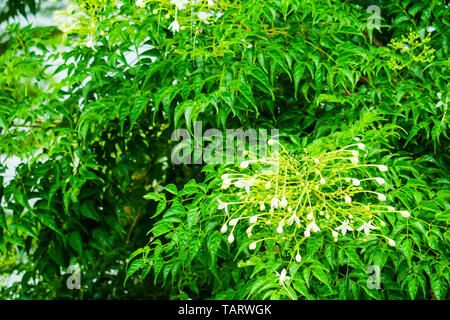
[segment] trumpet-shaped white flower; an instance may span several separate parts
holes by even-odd
[[[241,179],[239,179],[239,180],[235,182],[235,186],[239,188],[245,188],[247,194],[250,194],[250,187],[253,186],[253,182],[249,180]]]
[[[176,5],[176,6],[178,10],[182,10],[186,9],[186,4],[190,3],[189,2],[189,0],[172,0],[169,2],[175,5]]]
[[[280,204],[280,199],[279,201],[278,197],[274,197],[271,202],[271,209],[276,209],[278,208]]]
[[[364,231],[365,235],[368,236],[371,229],[372,230],[376,230],[376,227],[371,224],[371,221],[367,222],[369,223],[365,222],[356,230],[359,231]]]
[[[225,212],[228,216],[228,205],[230,204],[222,202],[220,199],[217,200],[219,204],[218,207],[219,211],[220,210],[224,209]]]
[[[175,32],[179,32],[180,30],[180,25],[176,19],[169,25],[168,29],[172,31],[175,35]]]
[[[344,220],[341,225],[335,228],[335,230],[340,231],[341,231],[342,234],[344,237],[348,230],[349,231],[354,231],[354,230],[349,224],[349,220]]]
[[[286,198],[284,197],[283,197],[280,202],[280,204],[279,202],[281,208],[283,208],[287,207],[288,203]]]
[[[275,272],[277,276],[278,278],[279,276],[279,280],[280,286],[282,286],[286,280],[290,280],[292,278],[289,276],[287,276],[286,270],[284,267],[281,272],[281,274],[279,274],[276,270]]]

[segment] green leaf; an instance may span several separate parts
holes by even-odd
[[[83,251],[83,243],[82,238],[79,232],[77,231],[73,231],[69,236],[69,243],[74,250],[81,256]]]
[[[148,98],[146,97],[137,97],[131,110],[129,115],[130,117],[130,130],[133,128],[136,121],[141,114],[145,108],[148,102]]]
[[[408,281],[408,291],[412,301],[413,300],[414,300],[418,290],[419,286],[419,280],[415,277],[411,277]]]

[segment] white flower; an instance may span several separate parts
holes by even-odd
[[[269,139],[268,142],[269,145],[271,146],[275,144],[276,142],[277,141],[273,139]]]
[[[175,20],[169,25],[168,29],[172,31],[173,33],[181,31],[180,30],[180,26],[177,20]]]
[[[170,3],[175,4],[178,10],[183,10],[187,7],[184,6],[189,3],[189,0],[171,0]]]
[[[280,200],[276,197],[274,197],[271,202],[271,209],[277,209],[280,203]]]
[[[268,181],[265,186],[265,189],[270,189],[271,185],[271,181]]]
[[[252,229],[253,226],[251,226],[247,228],[246,231],[248,237],[251,237],[252,235],[252,231],[251,233]]]
[[[240,168],[244,169],[248,167],[249,166],[249,162],[247,161],[242,161],[240,165]]]
[[[320,183],[320,184],[325,185],[326,183],[325,179],[322,177],[321,176]]]
[[[276,275],[279,277],[280,286],[283,285],[286,280],[290,280],[292,278],[286,275],[286,270],[284,267],[281,272],[281,274],[280,274],[276,271],[275,270]]]
[[[379,165],[377,166],[378,168],[381,172],[385,172],[388,171],[388,167],[384,165]]]
[[[360,137],[354,137],[354,141],[358,142],[362,139]]]
[[[305,230],[304,235],[307,239],[308,238],[310,237],[310,230],[306,229],[308,230]]]
[[[298,252],[297,255],[295,257],[296,262],[301,262],[302,258],[300,254]]]
[[[354,158],[350,158],[350,160],[353,164],[357,164],[359,162],[358,158],[356,158],[352,157]]]
[[[228,237],[227,241],[231,244],[234,240],[235,239],[232,233],[230,233],[230,235]]]
[[[300,221],[296,214],[294,213],[288,220],[287,222],[290,227],[292,225],[294,221],[296,222],[297,226],[300,226]]]
[[[321,161],[317,158],[314,158],[314,162],[317,164]]]
[[[207,12],[202,11],[198,13],[198,15],[199,19],[203,21],[203,22],[207,24],[210,23],[206,20],[211,16],[213,15],[211,13],[207,13]]]
[[[345,196],[345,202],[347,203],[351,203],[352,202],[352,198],[350,196],[346,195]]]
[[[320,230],[316,224],[315,221],[312,221],[307,227],[304,233],[305,237],[309,237],[310,236],[310,232],[311,230],[315,232],[319,232]]]
[[[218,18],[219,19],[222,15],[223,17],[223,13],[221,12],[217,12],[216,15],[216,20],[215,18],[216,22]]]
[[[352,178],[352,184],[355,186],[359,186],[360,184],[360,180],[356,179],[357,178]]]
[[[227,189],[231,184],[231,179],[224,179],[223,182],[222,186],[221,186],[223,189]]]
[[[209,7],[214,6],[214,1],[212,0],[208,0],[208,6],[211,6]]]
[[[144,8],[145,7],[145,3],[144,0],[137,0],[135,4],[136,4],[136,6],[140,8]]]
[[[348,230],[349,231],[354,231],[354,230],[349,224],[349,220],[344,220],[341,225],[335,228],[335,230],[339,231],[339,229],[344,237]]]
[[[388,238],[388,244],[393,247],[396,245],[395,241],[392,239]]]
[[[380,193],[377,194],[379,200],[381,201],[385,201],[386,200],[386,196],[384,194]]]
[[[219,199],[217,200],[219,204],[218,207],[219,211],[220,210],[224,209],[226,214],[228,215],[228,203],[225,203],[223,202]]]
[[[260,211],[264,211],[265,210],[265,206],[263,202],[260,204]]]
[[[283,208],[287,207],[288,203],[286,198],[284,197],[283,197],[280,202],[280,204],[279,202],[281,208]]]
[[[365,145],[362,143],[358,143],[357,146],[360,150],[365,150]]]
[[[257,243],[256,242],[252,242],[249,246],[250,251],[251,250],[255,250],[256,249],[256,245]]]
[[[250,187],[253,186],[253,182],[252,181],[248,181],[244,179],[239,179],[239,180],[235,182],[235,186],[239,188],[245,188],[245,189],[248,195],[250,192]]]
[[[386,224],[384,221],[380,221],[380,225],[384,227]]]
[[[280,234],[283,233],[283,228],[281,224],[277,227],[276,231],[278,231],[276,232]]]
[[[400,211],[400,214],[405,218],[406,218],[410,217],[410,213],[407,211]]]
[[[430,25],[427,29],[427,32],[430,33],[434,32],[436,30],[435,27],[431,26]]]
[[[359,152],[356,150],[350,150],[353,156],[356,158],[359,156]]]
[[[387,207],[388,211],[392,211],[390,212],[395,211],[395,208],[391,206],[389,206]]]
[[[332,234],[333,238],[337,238],[339,234],[339,233],[333,230],[332,229]]]
[[[233,219],[232,218],[229,222],[230,227],[231,226],[234,226],[238,223],[239,219],[237,218]]]
[[[363,229],[367,237],[369,234],[370,230],[376,230],[376,227],[371,224],[371,221],[367,222],[369,223],[366,222],[362,223],[364,224],[360,226],[357,230],[358,231],[362,231]]]
[[[249,220],[249,221],[251,224],[255,224],[256,223],[258,218],[256,217],[258,216],[252,216]]]
[[[307,216],[307,219],[312,220],[314,219],[313,213],[309,213]]]
[[[383,178],[377,177],[375,178],[374,178],[379,185],[383,185],[385,182],[385,180]]]
[[[222,227],[220,231],[222,232],[220,233],[226,233],[228,228],[227,229],[227,224],[225,223]]]

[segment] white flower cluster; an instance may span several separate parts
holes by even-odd
[[[405,218],[411,216],[408,211],[397,210],[391,206],[382,205],[387,199],[386,194],[367,188],[384,186],[387,182],[381,177],[359,177],[362,173],[374,168],[382,173],[389,170],[385,165],[361,163],[360,152],[365,150],[365,145],[359,142],[340,149],[313,156],[306,153],[301,157],[291,156],[285,151],[275,157],[259,159],[248,159],[240,163],[239,171],[231,171],[221,176],[223,194],[217,201],[217,209],[225,211],[225,221],[221,229],[221,233],[227,233],[229,228],[228,243],[234,243],[236,228],[245,221],[246,235],[254,240],[247,246],[251,250],[256,250],[260,242],[278,237],[284,241],[291,241],[293,245],[293,257],[297,262],[301,262],[300,244],[314,233],[329,232],[336,242],[339,237],[346,238],[350,232],[355,238],[360,234],[364,237],[374,236],[386,239],[389,245],[395,246],[395,241],[383,235],[381,228],[387,225],[383,220],[386,215],[398,213]],[[266,165],[276,163],[275,169],[264,171]]]

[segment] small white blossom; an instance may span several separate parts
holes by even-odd
[[[222,186],[221,186],[223,189],[227,189],[231,184],[231,179],[224,179],[223,182]]]
[[[356,158],[352,157],[351,159],[350,157],[350,161],[354,164],[360,163],[359,162],[358,158]]]
[[[357,146],[360,150],[365,150],[365,145],[362,143],[358,143]]]
[[[302,258],[300,254],[298,252],[297,255],[295,257],[296,262],[301,262]]]
[[[275,272],[276,274],[279,278],[280,286],[283,285],[286,280],[290,280],[291,278],[291,277],[286,275],[286,270],[284,267],[281,272],[281,274],[279,274],[276,270]]]
[[[201,20],[205,23],[207,24],[209,23],[207,19],[211,16],[213,15],[211,13],[207,13],[207,12],[202,11],[197,14],[200,20]]]
[[[377,177],[375,178],[374,178],[376,182],[380,185],[382,185],[386,182],[385,181],[383,178]]]
[[[288,220],[287,222],[290,227],[292,225],[294,221],[296,222],[297,226],[300,226],[300,221],[296,214],[294,213]]]
[[[235,239],[232,233],[231,232],[227,239],[227,240],[230,244],[235,241],[233,240]]]
[[[144,8],[145,7],[145,3],[144,0],[137,0],[135,4],[136,4],[136,6],[140,8]]]
[[[430,25],[427,29],[427,32],[430,33],[434,32],[436,30],[435,27],[431,26]]]
[[[177,20],[175,20],[169,25],[168,29],[172,31],[175,35],[175,32],[179,32],[180,30],[180,26]]]
[[[218,207],[219,211],[220,210],[224,209],[226,214],[228,215],[228,203],[225,203],[223,202],[219,199],[217,200],[219,204]]]
[[[332,234],[333,238],[337,238],[339,234],[339,233],[333,230],[332,229]]]
[[[385,201],[386,200],[386,196],[384,194],[380,193],[377,194],[379,200],[381,201]]]
[[[359,137],[354,137],[354,139],[353,137],[354,141],[358,142],[362,139]]]
[[[320,184],[325,185],[326,183],[325,179],[322,177],[321,176],[320,183]]]
[[[349,224],[349,220],[344,220],[341,225],[335,228],[335,230],[340,231],[341,231],[342,234],[344,237],[348,230],[349,231],[354,231],[354,230]]]
[[[189,0],[171,0],[170,3],[175,4],[178,10],[182,10],[186,9],[186,4],[190,3],[189,2]]]
[[[253,186],[253,182],[249,180],[241,179],[239,179],[239,180],[235,182],[235,186],[239,188],[245,188],[247,194],[250,194],[250,187]]]
[[[359,180],[355,178],[352,179],[352,184],[355,186],[359,186],[360,184],[360,180]]]
[[[345,196],[345,202],[347,203],[351,203],[352,202],[352,198],[350,196],[346,195]]]
[[[260,204],[260,211],[264,211],[265,210],[265,206],[263,202]]]
[[[356,150],[351,150],[352,155],[356,158],[359,156],[359,152]]]
[[[229,222],[230,227],[231,226],[234,226],[238,223],[239,219],[237,218],[233,219],[232,218]]]
[[[257,222],[258,218],[257,216],[252,216],[249,220],[249,221],[251,224],[255,224]]]
[[[377,166],[378,168],[381,172],[385,172],[388,171],[388,167],[384,165],[379,165]]]
[[[257,243],[256,242],[252,242],[249,246],[250,251],[251,250],[255,250],[256,248]]]
[[[313,220],[314,218],[313,213],[309,213],[307,216],[308,221],[309,220]]]
[[[222,227],[220,231],[222,232],[220,233],[226,233],[228,229],[227,226],[226,222]]]
[[[315,221],[312,221],[307,227],[305,233],[308,232],[308,234],[311,230],[315,232],[319,232],[320,230],[320,228],[316,225]]]
[[[396,245],[395,241],[392,239],[388,238],[388,244],[393,247]]]
[[[317,164],[321,161],[317,158],[314,158],[314,162]]]
[[[242,161],[240,165],[240,168],[244,169],[248,167],[249,166],[249,162],[247,161]]]
[[[274,197],[271,202],[271,209],[277,209],[279,207],[280,201],[277,197]]]
[[[387,207],[388,211],[392,211],[390,212],[395,211],[395,208],[391,206],[389,206]]]
[[[369,223],[365,222],[356,230],[359,231],[364,231],[366,236],[368,236],[371,229],[372,230],[376,230],[376,227],[371,224],[371,221],[367,222]]]
[[[280,202],[280,204],[279,202],[281,208],[283,208],[287,207],[288,203],[286,198],[284,197],[283,197]]]
[[[409,211],[400,211],[400,214],[405,218],[411,217],[410,216],[410,215]]]
[[[283,233],[283,227],[280,225],[279,225],[276,230],[278,234],[279,232],[279,234]]]

